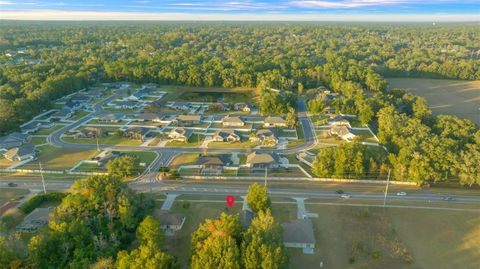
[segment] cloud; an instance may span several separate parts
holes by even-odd
[[[394,5],[407,3],[413,1],[405,0],[346,0],[342,1],[316,0],[295,0],[290,2],[291,5],[306,8],[353,8],[362,7],[379,6]]]
[[[14,3],[7,1],[0,1],[0,5],[13,5]]]
[[[111,12],[89,11],[72,11],[50,10],[20,11],[9,11],[0,9],[0,18],[10,20],[73,20],[78,21],[119,20],[168,21],[270,21],[341,21],[360,22],[364,21],[377,22],[447,22],[478,22],[480,19],[476,13],[468,14],[365,14],[295,14],[236,14],[197,14],[193,13],[131,12]]]

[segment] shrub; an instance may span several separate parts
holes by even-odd
[[[51,193],[35,195],[22,205],[20,209],[21,209],[24,214],[28,214],[45,202],[59,202],[68,194],[64,193],[56,192],[51,192]]]

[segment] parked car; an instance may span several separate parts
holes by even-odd
[[[337,190],[336,193],[339,194],[344,194],[344,191],[342,190]]]
[[[350,197],[351,196],[347,194],[343,194],[342,193],[341,198],[345,199],[349,199]]]
[[[397,194],[395,195],[400,196],[407,196],[407,193],[405,192],[397,192]]]
[[[7,185],[10,187],[16,187],[17,185],[17,184],[13,182],[9,182]]]

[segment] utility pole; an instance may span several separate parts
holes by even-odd
[[[100,151],[99,142],[99,137],[98,139],[99,136],[97,131],[96,136],[96,141],[97,147],[97,151]]]
[[[147,171],[147,175],[150,179],[150,194],[154,193],[153,192],[153,179],[150,174],[150,166],[149,166]]]
[[[389,169],[388,174],[386,187],[385,191],[384,200],[383,206],[385,207],[386,205],[386,201],[388,190],[390,177],[391,169]]]
[[[265,167],[265,171],[264,182],[265,188],[267,188],[267,167]]]
[[[43,172],[42,166],[40,161],[39,160],[40,173],[42,181],[43,188],[44,192],[45,195],[46,193],[46,189],[44,177]]]

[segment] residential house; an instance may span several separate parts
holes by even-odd
[[[86,127],[80,130],[77,130],[71,133],[71,136],[75,138],[99,138],[107,134],[107,133],[104,129],[100,128],[92,127]]]
[[[18,133],[20,132],[15,132],[8,135],[1,137],[0,138],[0,150],[7,150],[12,148],[21,146],[22,144],[26,142],[28,138],[28,134]]]
[[[245,123],[240,117],[236,116],[232,116],[228,115],[222,119],[222,125],[228,127],[240,127],[245,125]]]
[[[183,142],[187,142],[188,140],[191,136],[193,132],[192,130],[183,128],[181,127],[176,127],[178,128],[173,128],[168,135],[168,137],[174,140]]]
[[[279,160],[279,156],[277,154],[273,153],[272,154],[266,153],[261,153],[253,152],[247,156],[246,165],[253,172],[262,172],[266,170],[264,169],[276,169],[281,167],[281,164]]]
[[[89,102],[94,98],[90,95],[86,94],[76,94],[71,97],[70,96],[70,101],[79,103],[84,104]]]
[[[238,131],[234,130],[220,130],[216,131],[212,138],[213,141],[222,142],[236,142],[241,140],[240,135]]]
[[[250,112],[251,110],[251,108],[247,105],[249,104],[243,103],[238,103],[234,104],[234,110],[246,112]]]
[[[102,115],[96,119],[101,122],[112,123],[117,123],[121,121],[125,118],[125,114],[121,113],[118,113],[114,114],[108,114]]]
[[[46,129],[50,128],[54,126],[54,123],[51,122],[46,120],[34,120],[21,125],[21,127],[22,133],[27,134],[32,133],[40,129]]]
[[[287,127],[286,120],[285,121],[282,117],[272,116],[268,116],[264,121],[264,126],[267,127]]]
[[[347,120],[343,117],[339,115],[338,115],[330,118],[327,122],[328,125],[337,126],[346,126],[350,128],[351,126],[348,120]]]
[[[339,125],[341,126],[332,126],[330,130],[329,129],[329,134],[333,136],[337,136],[348,142],[352,141],[356,136],[356,135],[352,133],[348,127],[344,125]]]
[[[269,129],[260,129],[255,132],[255,135],[253,135],[250,137],[250,141],[256,142],[260,142],[265,145],[275,145],[278,143],[278,139],[273,131]]]
[[[108,103],[108,106],[119,109],[133,109],[138,108],[142,106],[142,104],[136,101],[125,101],[118,100]]]
[[[129,139],[138,140],[145,140],[145,139],[147,135],[151,130],[150,128],[142,127],[131,127],[124,131],[123,135]]]
[[[23,145],[23,146],[12,148],[3,154],[3,155],[6,159],[11,161],[13,162],[18,161],[22,161],[30,158],[34,158],[36,154],[35,151],[35,147],[32,145]]]
[[[165,232],[165,235],[169,236],[173,236],[177,232],[181,230],[185,222],[186,218],[185,214],[179,213],[174,213],[164,210],[159,210],[155,215],[155,217],[159,220],[161,229]]]
[[[215,156],[200,156],[196,163],[198,165],[202,168],[201,173],[203,175],[220,175],[223,171],[224,166],[229,166],[231,163],[229,155],[217,155]]]
[[[73,114],[72,110],[65,108],[62,109],[57,111],[50,116],[51,119],[60,120],[65,120],[71,117]]]
[[[143,114],[137,115],[135,118],[136,121],[141,122],[161,122],[162,118],[162,115],[154,113],[145,113]]]
[[[315,247],[315,238],[313,230],[313,226],[311,220],[307,218],[303,219],[299,219],[288,222],[282,224],[283,232],[283,240],[285,247],[296,248],[302,248],[304,254],[312,254]]]
[[[67,101],[62,109],[67,109],[72,111],[77,110],[81,108],[82,108],[83,104],[82,103],[77,101],[73,101],[69,100],[70,101]]]
[[[191,109],[192,108],[191,103],[187,102],[167,102],[166,106],[173,109],[178,110],[187,111]]]
[[[191,126],[195,124],[199,124],[201,121],[201,116],[199,115],[178,115],[174,121],[175,122],[180,126]]]
[[[85,94],[87,94],[92,97],[94,98],[98,98],[102,96],[105,89],[103,88],[93,87],[95,88],[89,88],[88,92]]]

